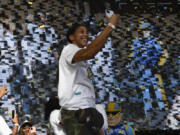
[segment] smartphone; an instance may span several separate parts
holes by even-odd
[[[110,9],[106,9],[105,12],[106,15],[109,19],[114,13],[114,11]]]
[[[15,110],[12,110],[12,120],[15,116],[15,112],[16,114]]]

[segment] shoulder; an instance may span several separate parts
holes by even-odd
[[[79,48],[79,47],[74,44],[68,43],[70,44],[68,44],[64,47],[69,49],[70,47],[70,49]]]
[[[63,49],[62,53],[64,53],[68,54],[68,52],[73,52],[75,50],[81,49],[80,48],[73,44],[67,44]]]
[[[125,125],[125,130],[126,128],[127,135],[135,135],[135,131],[134,130],[131,126]]]
[[[77,46],[73,44],[69,44],[65,46],[62,51],[60,58],[60,62],[67,62],[68,64],[72,64],[73,56],[74,58],[75,54],[82,48],[80,48]]]

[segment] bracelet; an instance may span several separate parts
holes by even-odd
[[[19,126],[19,124],[17,123],[13,124],[16,126]]]
[[[111,24],[113,23],[108,23],[108,27],[109,25],[112,29],[116,29],[115,25]]]

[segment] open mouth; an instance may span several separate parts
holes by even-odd
[[[121,119],[122,118],[116,118],[112,119],[108,119],[108,122],[109,126],[114,126],[120,123]]]
[[[117,121],[117,119],[115,118],[113,119],[108,119],[108,122],[113,123]]]
[[[120,113],[118,113],[113,116],[108,116],[108,123],[110,126],[114,126],[118,124],[118,122],[119,124],[121,120],[121,116]]]
[[[87,42],[87,39],[82,39],[83,42]]]

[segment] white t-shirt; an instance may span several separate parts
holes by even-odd
[[[11,130],[2,116],[0,116],[0,135],[9,135],[13,132]]]
[[[68,110],[78,110],[79,108],[84,109],[90,107],[96,108],[95,107],[95,95],[94,88],[92,84],[90,79],[88,78],[88,74],[87,69],[88,67],[86,62],[84,61],[77,62],[72,64],[72,60],[74,56],[81,48],[73,44],[68,44],[63,50],[60,57],[59,62],[59,79],[58,94],[60,102],[60,106]]]
[[[108,128],[108,122],[107,115],[105,109],[105,105],[103,104],[96,104],[96,108],[99,112],[100,113],[101,113],[104,119],[104,123],[102,128],[103,130],[107,130]]]
[[[61,121],[61,114],[60,110],[53,110],[50,115],[50,123],[53,129],[53,131],[55,134],[56,135],[66,135],[65,131],[64,131],[62,126],[59,124]]]

